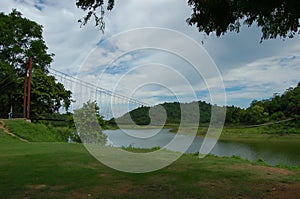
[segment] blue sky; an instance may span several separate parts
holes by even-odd
[[[175,97],[173,91],[188,102],[190,93],[182,81],[178,80],[182,75],[192,86],[200,100],[211,101],[205,85],[205,81],[197,76],[188,62],[181,57],[168,52],[164,52],[157,49],[144,49],[126,52],[135,44],[126,41],[111,43],[105,41],[111,37],[126,31],[138,28],[152,27],[165,28],[177,31],[197,41],[207,52],[218,68],[224,83],[227,97],[227,104],[247,107],[253,99],[262,99],[272,97],[273,93],[282,93],[290,86],[295,86],[300,80],[300,36],[283,41],[282,39],[270,40],[259,43],[261,34],[258,27],[242,28],[240,33],[229,33],[219,38],[214,35],[205,36],[197,31],[195,27],[188,26],[185,21],[191,15],[191,8],[187,6],[186,1],[162,0],[135,0],[117,1],[114,10],[105,14],[106,29],[104,35],[91,23],[81,29],[77,22],[84,14],[81,10],[76,8],[74,0],[6,0],[0,2],[0,11],[7,13],[13,8],[17,8],[24,16],[44,26],[44,38],[50,52],[55,54],[54,61],[51,67],[69,74],[81,73],[81,78],[96,84],[100,82],[103,87],[117,91],[124,95],[133,96],[151,104],[159,103],[165,100],[172,101]],[[144,42],[158,41],[167,42],[165,38],[154,38],[149,35],[143,38]],[[192,54],[195,50],[187,45],[185,50]],[[175,40],[170,45],[184,45]],[[210,77],[209,82],[213,81],[215,77]]]

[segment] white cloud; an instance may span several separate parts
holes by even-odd
[[[208,92],[205,83],[185,61],[164,53],[126,53],[127,50],[145,41],[154,44],[163,44],[167,46],[174,46],[190,54],[195,54],[195,48],[185,44],[183,40],[169,39],[164,35],[152,37],[151,32],[140,37],[116,39],[110,46],[97,46],[99,41],[119,33],[133,28],[154,27],[169,28],[184,33],[200,43],[204,38],[203,33],[199,33],[195,27],[188,26],[185,20],[191,15],[191,10],[186,1],[162,0],[145,1],[137,0],[116,1],[116,6],[111,12],[107,11],[105,15],[106,28],[104,36],[94,25],[92,21],[86,26],[80,29],[77,20],[85,14],[77,8],[73,0],[51,0],[41,1],[25,0],[21,1],[7,0],[0,2],[1,11],[8,13],[13,8],[17,8],[26,17],[44,26],[44,38],[50,52],[56,54],[52,67],[67,73],[88,72],[88,76],[80,77],[84,80],[95,83],[101,83],[102,87],[112,89],[126,71],[134,67],[152,63],[167,65],[184,76],[197,91]],[[213,35],[204,40],[204,47],[218,66],[228,89],[227,95],[229,104],[235,103],[244,107],[254,98],[258,99],[271,97],[274,92],[282,92],[290,86],[294,86],[299,79],[300,73],[300,63],[299,59],[300,51],[300,36],[285,41],[279,40],[269,40],[259,44],[260,34],[258,27],[242,28],[240,34],[230,33],[218,39]],[[171,72],[156,69],[150,66],[141,68],[133,73],[128,73],[119,86],[118,90],[124,94],[132,94],[132,89],[144,82],[161,82],[181,94],[186,96],[190,94],[180,78]],[[157,96],[168,95],[172,94],[165,89],[157,87],[146,86],[139,90],[134,96],[151,103],[155,103],[160,100]],[[118,74],[106,73],[104,78],[99,82],[100,75],[109,64],[122,68]],[[216,82],[218,77],[211,74],[206,80],[211,86],[220,87]],[[204,98],[210,102],[208,95],[203,93]],[[204,61],[203,57],[199,56],[199,60]],[[202,70],[207,70],[205,63]],[[112,46],[118,46],[113,50]],[[41,8],[37,10],[36,5]],[[293,55],[296,59],[291,59]]]
[[[24,17],[28,18],[44,26],[43,35],[50,52],[55,54],[54,60],[52,67],[63,71],[75,69],[81,64],[86,56],[99,40],[102,36],[100,32],[91,25],[93,24],[88,25],[84,28],[80,28],[80,24],[76,21],[84,15],[84,13],[76,7],[75,2],[71,0],[57,1],[43,1],[43,4],[39,1],[26,0],[24,1],[0,1],[1,12],[9,13],[13,7],[20,11]],[[39,4],[44,8],[40,11],[33,6]]]
[[[232,88],[239,87],[242,89],[235,89],[232,91],[227,92],[228,100],[240,100],[244,99],[248,101],[248,102],[253,99],[262,99],[272,97],[274,93],[283,93],[287,88],[296,86],[297,82],[299,82],[300,72],[300,56],[290,55],[288,56],[283,56],[269,57],[261,59],[256,60],[248,64],[229,70],[223,77],[227,88]]]

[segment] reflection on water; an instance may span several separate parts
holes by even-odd
[[[274,165],[279,165],[277,164],[292,166],[300,166],[300,145],[296,143],[274,142],[261,141],[253,142],[228,142],[218,141],[210,153],[211,154],[219,156],[238,156],[251,161],[255,161],[261,157],[267,164]],[[152,148],[158,146],[177,151],[185,151],[185,150],[184,143],[191,140],[193,136],[182,134],[171,133],[168,129],[157,130],[159,129],[131,129],[124,132],[119,129],[117,130],[105,130],[104,133],[108,136],[109,144],[116,147],[131,146],[138,148]],[[203,137],[196,137],[189,148],[185,152],[190,153],[194,153],[198,152],[203,141]],[[168,147],[168,145],[173,139],[176,134],[181,142],[176,142],[176,146]]]

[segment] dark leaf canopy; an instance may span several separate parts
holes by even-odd
[[[208,34],[215,32],[217,36],[223,35],[228,31],[232,31],[239,32],[240,28],[242,24],[247,25],[248,27],[254,24],[261,28],[262,34],[261,41],[265,39],[271,39],[279,37],[284,38],[288,37],[291,38],[297,33],[299,33],[300,3],[298,0],[224,0],[189,0],[188,3],[193,9],[193,13],[190,18],[187,19],[188,24],[196,26],[199,31],[203,31]]]
[[[277,38],[277,37],[286,38],[292,38],[295,34],[299,33],[300,13],[300,1],[296,0],[188,0],[188,4],[192,9],[193,13],[187,20],[187,24],[196,26],[200,32],[204,31],[208,35],[213,32],[215,32],[217,36],[223,35],[229,31],[239,32],[240,28],[243,24],[249,27],[254,24],[261,28],[262,35],[261,40]],[[114,6],[115,0],[107,0],[107,2],[103,0],[76,0],[76,6],[87,12],[86,16],[78,21],[84,26],[93,16],[97,27],[98,27],[104,32],[105,24],[103,19],[104,11],[103,5],[107,4],[107,10],[111,10]]]
[[[35,61],[33,62],[39,64],[33,67],[39,67],[45,70],[49,67],[52,60],[53,54],[48,54],[47,52],[48,48],[45,44],[42,34],[42,26],[33,21],[22,17],[22,14],[15,9],[8,15],[3,14],[5,13],[0,13],[0,60],[5,62],[13,66],[13,67],[21,69],[28,58],[28,57],[32,56]]]

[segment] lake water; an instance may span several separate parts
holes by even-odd
[[[251,161],[255,161],[261,157],[268,165],[277,165],[300,166],[300,144],[293,142],[269,142],[265,141],[249,142],[230,142],[218,141],[210,153],[217,156],[238,156]],[[109,144],[116,147],[125,147],[132,146],[138,148],[150,148],[158,146],[163,147],[167,145],[173,139],[176,134],[171,132],[167,129],[128,129],[124,134],[123,130],[117,129],[119,130],[105,130],[104,133],[108,136]],[[189,153],[194,153],[199,152],[199,150],[203,141],[203,137],[196,136],[191,145],[186,152]],[[192,139],[192,136],[184,134],[180,134],[179,137],[183,140],[187,140]],[[178,149],[180,152],[180,143],[178,143]]]

